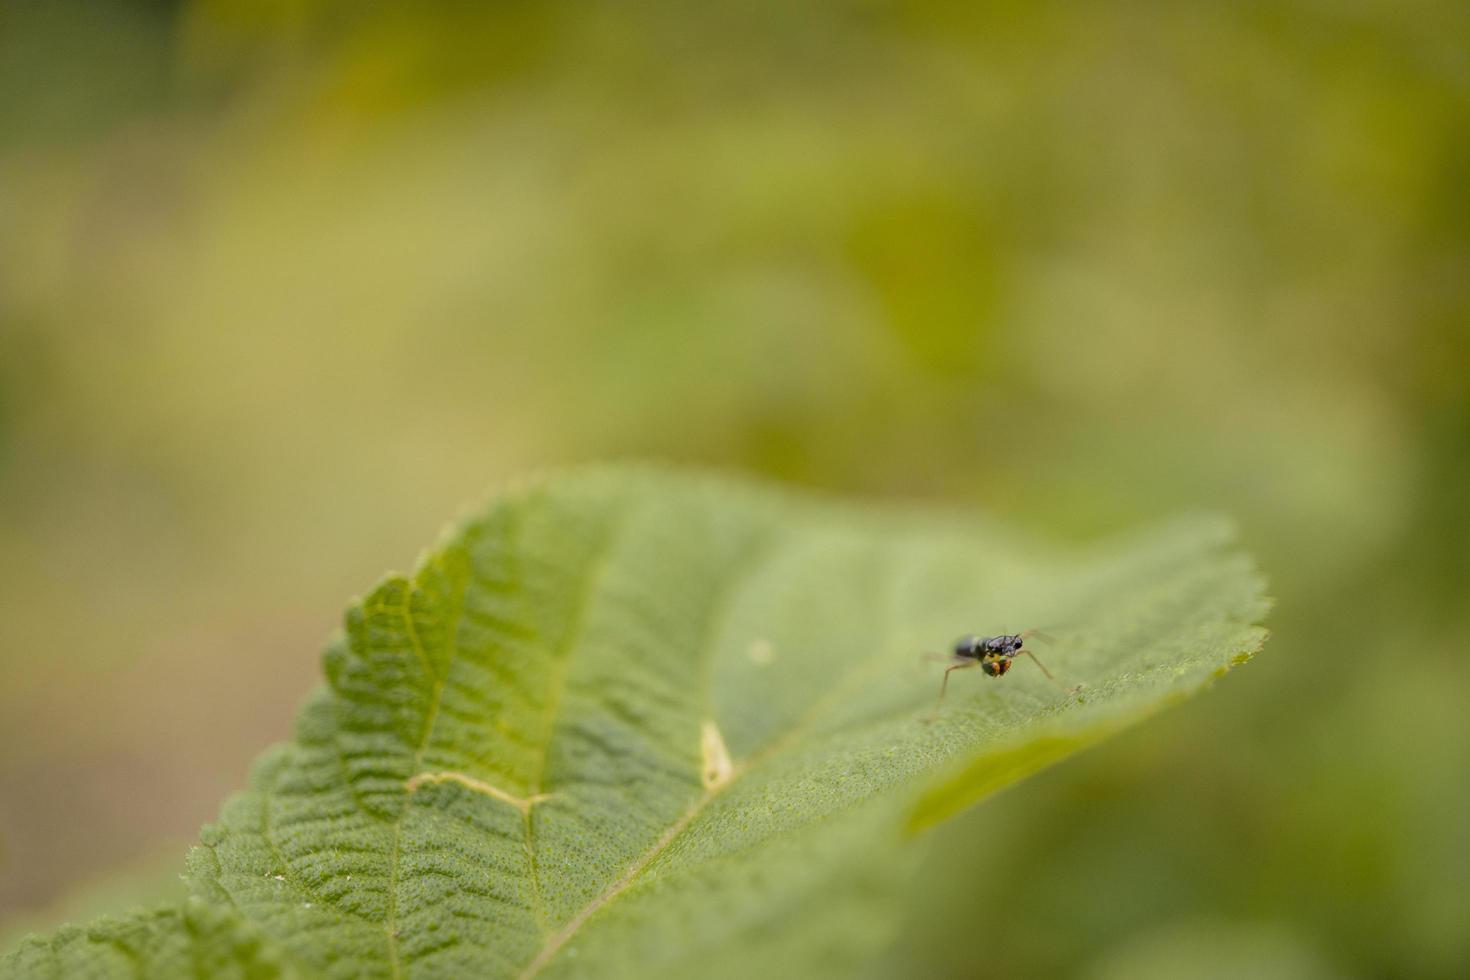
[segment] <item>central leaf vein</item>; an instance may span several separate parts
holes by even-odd
[[[880,606],[880,628],[874,631],[876,650],[846,674],[844,678],[802,712],[785,733],[743,761],[729,766],[720,779],[706,782],[704,792],[622,874],[552,935],[516,980],[531,980],[540,973],[593,915],[635,884],[641,874],[672,844],[676,841],[712,802],[750,772],[794,746],[806,731],[851,694],[852,689],[866,684],[874,671],[889,664],[894,614],[894,561],[878,561],[874,566],[885,579]],[[748,572],[752,557],[761,556],[766,548],[750,548],[740,563],[740,572],[731,575],[732,584],[726,587],[712,609],[706,649],[712,660],[720,624],[732,604],[736,588],[733,583]],[[723,740],[714,721],[705,721],[701,741],[709,742],[712,728],[723,750]]]

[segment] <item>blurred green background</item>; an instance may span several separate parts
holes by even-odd
[[[939,831],[886,973],[925,977],[1470,976],[1470,8],[1461,2],[976,4],[350,3],[337,0],[0,1],[0,935],[174,889],[180,853],[265,743],[285,737],[342,603],[432,540],[443,521],[490,486],[543,466],[633,456],[707,463],[852,495],[978,506],[1047,535],[1085,539],[1181,510],[1216,507],[1236,515],[1278,598],[1267,653],[1198,701],[1017,788]]]

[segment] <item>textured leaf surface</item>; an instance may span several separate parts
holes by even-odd
[[[45,980],[77,980],[81,978],[193,977],[215,980],[298,980],[306,975],[287,962],[278,950],[232,913],[193,899],[178,909],[166,908],[132,915],[124,920],[105,916],[86,929],[68,925],[47,939],[28,938],[2,963],[5,974]]]
[[[619,469],[563,476],[512,495],[452,532],[409,577],[391,577],[349,610],[345,629],[326,653],[327,686],[304,707],[294,742],[269,752],[189,860],[193,893],[218,917],[282,950],[294,970],[331,977],[746,976],[765,970],[840,973],[885,940],[882,911],[912,851],[903,832],[935,821],[1202,686],[1260,645],[1261,581],[1217,520],[1185,521],[1084,553],[1057,551],[970,519],[865,510],[687,475]],[[1016,631],[1043,626],[1057,637],[1042,656],[1077,695],[1057,689],[1024,659],[1001,680],[961,671],[939,721],[926,725],[942,667],[917,664],[919,651],[944,649],[957,633]],[[184,929],[178,914],[153,932]],[[184,963],[148,973],[189,975]],[[27,976],[24,956],[8,968]]]

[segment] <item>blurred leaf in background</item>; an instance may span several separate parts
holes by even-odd
[[[0,917],[45,906],[82,878],[197,828],[264,742],[284,736],[341,597],[407,556],[473,491],[531,467],[627,454],[704,461],[869,496],[955,500],[1078,539],[1189,507],[1231,511],[1274,580],[1274,653],[1185,714],[1163,719],[941,831],[928,886],[886,968],[949,977],[1095,972],[1251,935],[1253,955],[1349,974],[1461,976],[1469,969],[1470,739],[1469,587],[1470,377],[1470,12],[1460,3],[1093,4],[587,5],[426,3],[394,9],[311,0],[100,3],[15,1],[0,8],[0,550],[0,838]],[[1002,905],[1016,915],[982,945],[953,941],[954,917]]]

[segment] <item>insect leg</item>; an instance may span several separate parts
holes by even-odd
[[[971,668],[979,665],[979,661],[967,660],[961,663],[956,663],[945,670],[940,693],[932,712],[925,721],[933,722],[937,717],[946,693],[949,676],[953,671]]]
[[[1054,685],[1070,694],[1079,690],[1081,686],[1077,687],[1068,688],[1061,684],[1030,650],[1022,649],[1017,653],[1026,655],[1031,658],[1041,670],[1048,680],[1051,681]]]

